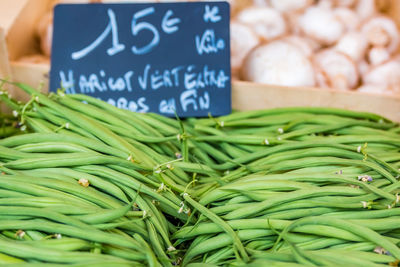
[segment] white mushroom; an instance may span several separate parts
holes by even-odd
[[[351,8],[352,7],[359,1],[357,0],[332,0],[334,4],[334,6],[343,7]],[[362,1],[364,0],[360,0]]]
[[[284,19],[281,13],[271,8],[265,7],[253,7],[242,10],[237,16],[236,19],[240,22],[250,26],[259,36],[265,40],[269,40],[277,38],[285,34],[286,30],[286,24]]]
[[[374,85],[366,84],[364,85],[363,85],[358,88],[357,87],[357,91],[364,93],[385,94],[392,94],[393,92],[389,90],[389,89],[382,85]]]
[[[258,47],[251,51],[246,59],[242,69],[243,78],[249,81],[276,85],[293,86],[315,86],[315,80],[312,65],[309,59],[305,56],[301,50],[287,42],[278,40]]]
[[[314,0],[270,0],[270,3],[273,8],[281,12],[291,12],[296,11],[303,10],[309,6],[314,3]]]
[[[363,59],[357,63],[358,71],[360,75],[361,78],[363,76],[369,71],[370,67],[369,63],[364,59]]]
[[[375,0],[359,0],[355,8],[356,11],[360,18],[361,19],[363,20],[368,18],[372,16],[377,12]]]
[[[360,26],[361,20],[357,13],[351,9],[350,8],[342,7],[338,7],[340,8],[335,8],[333,11],[336,17],[337,18],[342,22],[344,26],[346,31],[351,31],[356,30]]]
[[[318,5],[324,7],[330,7],[328,8],[337,7],[341,7],[352,8],[358,0],[319,0],[319,1]]]
[[[235,74],[239,71],[243,63],[244,59],[251,49],[255,47],[260,43],[260,39],[258,37],[250,27],[241,23],[235,21],[231,21],[230,27],[231,53],[231,63],[232,73]]]
[[[364,84],[384,87],[394,92],[400,92],[400,60],[394,59],[372,68],[363,76],[363,80]]]
[[[388,51],[383,47],[374,47],[370,49],[368,53],[368,61],[369,61],[371,65],[375,66],[383,63],[384,62],[389,60],[390,59],[390,55]]]
[[[320,48],[319,44],[313,40],[309,38],[300,36],[298,35],[289,35],[279,39],[281,40],[289,43],[296,46],[298,48],[308,57],[311,57],[314,52]]]
[[[308,36],[316,40],[324,45],[330,45],[335,43],[342,35],[345,29],[343,23],[336,17],[334,13],[331,9],[315,6],[307,9],[304,14],[300,17],[299,21],[299,25],[302,31]]]
[[[335,46],[335,49],[347,55],[353,59],[353,61],[358,62],[362,60],[365,56],[367,50],[368,44],[366,37],[362,34],[358,32],[352,31],[354,32],[349,32],[344,35],[340,38],[338,42]]]
[[[338,51],[331,49],[327,49],[316,54],[313,61],[314,63],[316,72],[318,72],[318,85],[322,87],[326,87],[333,88],[341,90],[347,90],[356,87],[358,83],[359,77],[357,67],[353,60],[348,56]]]
[[[317,4],[318,7],[321,8],[327,9],[331,9],[335,6],[332,4],[334,4],[332,0],[319,0]]]
[[[252,0],[253,4],[253,5],[257,6],[261,6],[265,7],[269,6],[268,0]],[[237,0],[240,1],[244,2],[246,1],[241,0]]]
[[[393,53],[398,49],[400,41],[400,35],[396,25],[394,21],[390,18],[383,16],[377,16],[370,19],[362,26],[361,31],[367,38],[369,42],[372,46],[382,46],[386,47],[389,53]]]

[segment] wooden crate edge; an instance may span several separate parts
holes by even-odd
[[[316,88],[275,86],[239,81],[232,82],[232,104],[234,109],[241,110],[250,110],[270,108],[302,106],[325,107],[332,107],[358,111],[370,112],[382,115],[394,121],[400,122],[400,97],[396,96],[379,94],[373,94]]]

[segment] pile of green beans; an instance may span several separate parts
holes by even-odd
[[[42,94],[24,84],[15,84],[33,97],[26,103],[19,103],[1,90],[0,99],[12,109],[18,126],[17,131],[0,137],[0,264],[29,263],[33,266],[47,263],[77,266],[263,266],[380,266],[397,263],[400,258],[400,128],[398,124],[374,114],[327,108],[290,108],[240,112],[216,118],[176,120],[155,114],[142,114],[120,109],[86,95]]]
[[[4,231],[4,242],[10,242],[14,249],[5,249],[0,244],[0,253],[23,260],[40,262],[85,264],[94,261],[106,260],[116,266],[148,265],[153,266],[171,266],[179,260],[179,253],[173,245],[171,239],[178,226],[188,222],[190,210],[182,208],[180,193],[184,192],[194,173],[201,177],[210,177],[218,172],[204,165],[192,163],[176,156],[181,150],[181,142],[177,137],[180,133],[180,128],[174,128],[156,117],[151,124],[142,119],[142,115],[119,110],[95,99],[89,99],[94,104],[84,104],[79,100],[63,95],[47,95],[41,94],[26,86],[20,86],[32,94],[32,100],[23,104],[16,102],[4,90],[0,98],[11,107],[22,125],[20,134],[0,139],[0,170],[2,174],[0,181],[0,211],[4,207],[4,215],[0,215],[0,231]],[[43,240],[52,240],[60,235],[68,242],[77,242],[76,246],[63,244],[53,247],[60,258],[43,255],[31,258],[28,252],[35,250]],[[17,251],[26,249],[27,253],[23,255]],[[157,128],[168,130],[162,133]]]
[[[183,266],[201,262],[212,265],[255,266],[366,266],[398,265],[400,257],[400,180],[400,143],[399,126],[377,115],[333,109],[313,108],[288,108],[282,109],[242,112],[218,118],[192,120],[188,122],[201,134],[193,138],[197,142],[209,145],[221,153],[222,157],[204,149],[212,168],[225,172],[222,176],[198,180],[194,186],[195,195],[184,194],[185,202],[196,209],[198,218],[194,224],[187,224],[173,234],[176,244],[189,245],[183,259]]]

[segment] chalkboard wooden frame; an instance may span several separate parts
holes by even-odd
[[[225,2],[181,2],[175,3],[96,4],[65,4],[57,5],[54,10],[54,27],[50,79],[50,91],[56,92],[61,87],[68,93],[83,93],[99,98],[117,106],[139,112],[154,112],[169,116],[175,116],[175,112],[181,117],[197,117],[225,115],[231,113],[231,91],[229,17],[229,4]]]

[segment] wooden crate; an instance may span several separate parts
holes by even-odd
[[[243,110],[295,106],[311,106],[334,107],[378,113],[400,123],[400,96],[394,96],[342,91],[330,89],[324,89],[301,87],[289,87],[265,85],[238,81],[234,81],[232,85],[232,104],[234,109]],[[48,90],[48,73],[51,66],[44,64],[35,64],[23,63],[16,61],[19,57],[39,51],[38,42],[34,34],[34,26],[40,17],[52,7],[53,0],[0,0],[0,25],[5,28],[4,32],[6,36],[10,61],[9,65],[2,58],[2,48],[0,38],[0,77],[11,77],[15,81],[26,83],[36,88],[41,88],[43,92]],[[400,27],[400,0],[377,0],[379,4],[389,15],[395,19]],[[16,96],[24,101],[27,97],[20,93]]]
[[[400,122],[400,96],[387,95],[377,94],[361,93],[353,91],[341,91],[317,88],[274,86],[238,81],[233,83],[232,90],[233,108],[237,110],[250,110],[268,108],[305,106],[320,107],[331,107],[342,108],[351,110],[373,112],[382,115],[394,121]]]
[[[8,67],[9,71],[6,75],[0,72],[2,78],[7,78],[17,82],[24,82],[36,88],[42,83],[43,91],[48,91],[48,74],[50,67],[48,64],[32,64],[19,62],[16,60],[22,56],[39,53],[39,43],[35,35],[35,27],[41,16],[51,8],[51,4],[53,0],[1,0],[0,5],[0,24],[6,36],[7,47],[5,53],[9,60]],[[15,89],[9,85],[9,90],[14,97],[25,101],[29,97],[19,90]],[[3,54],[4,53],[0,53],[0,59]]]

